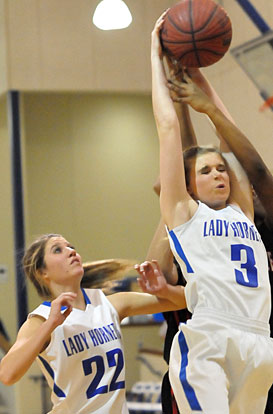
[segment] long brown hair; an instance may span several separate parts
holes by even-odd
[[[106,260],[101,260],[89,262],[83,264],[84,272],[83,278],[81,284],[82,287],[87,288],[99,288],[103,289],[107,282],[123,279],[126,274],[134,269],[135,261],[123,259],[104,259]]]
[[[33,242],[30,245],[27,249],[23,257],[23,269],[26,276],[33,284],[39,296],[48,299],[52,297],[52,295],[49,289],[43,282],[41,276],[41,272],[45,267],[45,263],[44,259],[45,253],[45,248],[48,240],[54,237],[62,237],[58,234],[49,233],[51,234],[45,234],[39,237]]]
[[[108,282],[121,279],[130,271],[134,269],[135,261],[123,259],[106,259],[104,260],[100,260],[89,262],[83,264],[84,272],[83,278],[81,282],[81,286],[87,288],[104,288],[105,284]],[[46,265],[44,260],[46,243],[53,237],[63,237],[58,234],[51,233],[49,234],[45,234],[39,237],[33,242],[29,246],[26,251],[23,258],[23,269],[26,276],[33,284],[39,296],[45,299],[52,299],[52,295],[48,286],[44,284],[41,275],[42,270],[45,269]]]

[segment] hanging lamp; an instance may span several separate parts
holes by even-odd
[[[122,29],[127,27],[131,24],[132,20],[132,16],[129,9],[123,0],[102,0],[97,6],[94,13],[93,18],[93,22],[95,26],[102,30],[113,30]]]

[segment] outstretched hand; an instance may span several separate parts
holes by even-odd
[[[159,55],[160,58],[164,57],[163,56],[162,48],[160,38],[160,32],[162,28],[164,21],[169,9],[167,9],[167,10],[163,12],[156,22],[154,28],[152,32],[152,44],[151,42],[152,48],[152,55]]]
[[[194,109],[198,112],[206,113],[209,107],[213,104],[211,100],[202,89],[197,86],[193,81],[189,75],[184,71],[183,81],[178,81],[177,77],[171,77],[168,82],[168,87],[170,90],[173,101],[178,102],[183,102],[188,104]]]
[[[143,292],[155,295],[162,298],[166,298],[167,294],[168,286],[167,282],[156,260],[152,260],[152,262],[146,261],[139,265],[135,265],[135,270],[139,273],[140,277],[138,280],[139,285]]]

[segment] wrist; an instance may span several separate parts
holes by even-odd
[[[57,321],[53,320],[50,318],[48,319],[44,322],[42,326],[46,333],[48,333],[48,335],[52,335],[51,334],[56,328],[59,324]]]
[[[204,111],[211,119],[219,113],[219,110],[216,105],[212,102],[207,102],[204,108]]]

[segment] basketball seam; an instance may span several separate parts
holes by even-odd
[[[215,5],[215,7],[213,11],[211,13],[206,22],[204,22],[203,26],[199,29],[196,31],[198,32],[202,31],[210,22],[213,18],[216,13],[216,10],[217,12],[219,6],[217,5]]]
[[[198,51],[203,52],[208,52],[214,55],[218,56],[222,56],[222,53],[218,52],[217,52],[214,50],[204,48],[202,49],[199,48]],[[190,50],[185,52],[181,55],[179,55],[178,61],[180,60],[188,54],[193,53],[193,50]]]
[[[193,46],[193,50],[197,61],[199,66],[201,66],[201,63],[197,49],[195,41],[194,32],[193,24],[192,7],[192,0],[190,0],[189,5],[189,9],[190,25],[192,30],[191,31],[192,40]],[[181,59],[180,57],[179,61]]]
[[[210,22],[207,23],[202,26],[202,27],[195,31],[195,33],[199,33],[206,29],[206,25]],[[227,24],[229,21],[227,17],[226,15],[225,19]],[[230,29],[230,27],[228,27],[227,30],[228,32]]]
[[[192,20],[189,21],[191,22],[191,30],[189,31],[181,29],[174,21],[171,17],[172,16],[167,15],[167,18],[171,25],[179,32],[183,34],[195,34],[201,32],[205,29],[207,25],[212,19],[218,7],[217,4],[214,10],[213,10],[211,14],[203,25],[199,28],[194,30],[194,29],[192,25]],[[228,23],[229,21],[228,16],[225,16],[226,22]],[[227,32],[231,29],[229,28],[228,27]],[[191,15],[190,14],[190,18],[191,19]]]
[[[216,38],[224,35],[229,33],[230,30],[229,29],[227,30],[222,32],[215,35],[210,36],[205,38],[195,40],[198,42],[202,42],[204,41],[216,39]],[[164,43],[175,44],[183,44],[192,43],[192,40],[176,41],[169,41],[171,40],[164,39]],[[190,31],[189,34],[191,34]]]

